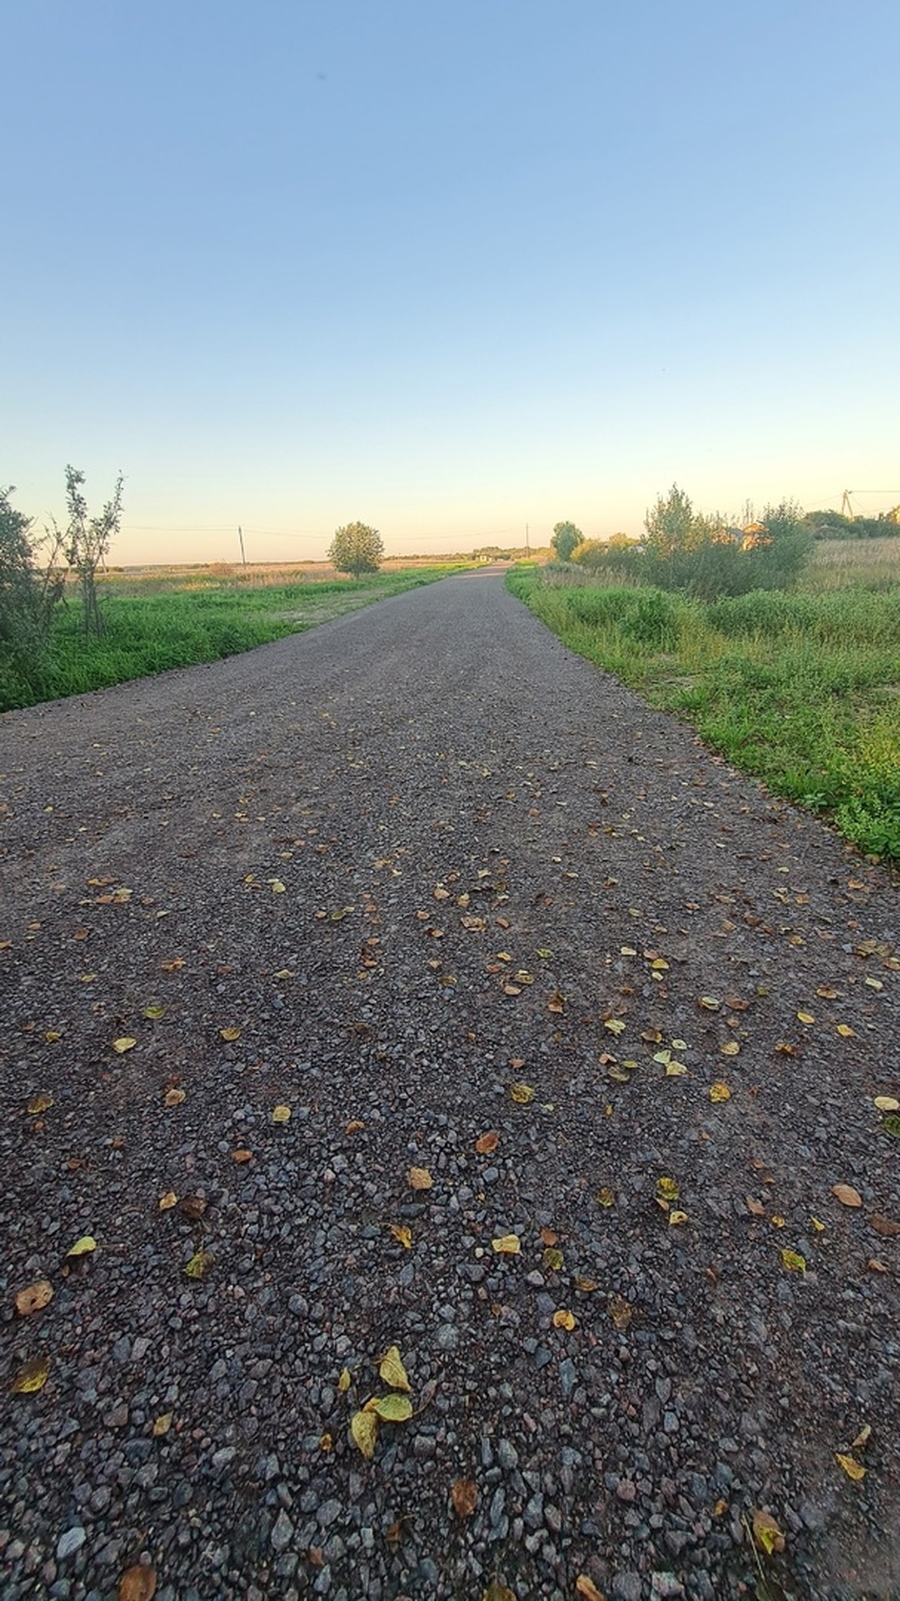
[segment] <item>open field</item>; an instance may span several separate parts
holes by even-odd
[[[55,626],[51,658],[27,679],[0,681],[0,711],[101,688],[168,669],[208,662],[258,646],[464,569],[465,563],[385,565],[380,572],[356,580],[339,576],[328,564],[261,566],[111,569],[98,583],[106,630],[101,639],[84,639],[80,601],[73,596],[64,606]]]
[[[604,588],[522,568],[509,577],[512,589],[572,648],[641,692],[651,703],[688,719],[711,746],[778,794],[829,818],[861,851],[900,862],[900,539],[863,542],[823,542],[795,592],[758,592],[712,604],[635,585]]]

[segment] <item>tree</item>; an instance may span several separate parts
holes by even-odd
[[[66,576],[59,566],[60,542],[58,538],[34,541],[30,533],[32,519],[11,505],[12,488],[0,489],[0,667],[7,679],[6,694],[0,688],[0,710],[19,704],[18,686],[25,686],[30,691],[41,684],[48,657],[54,609],[62,594]],[[41,555],[45,565],[40,569],[35,560],[37,550],[43,546]]]
[[[80,586],[83,606],[83,623],[86,636],[100,637],[105,629],[105,622],[100,608],[96,585],[96,573],[108,553],[113,536],[119,531],[122,507],[123,474],[119,472],[112,497],[98,516],[88,519],[87,503],[81,489],[85,481],[85,474],[68,465],[66,469],[66,496],[69,518],[66,534],[66,554],[69,564],[76,572]]]
[[[384,555],[383,541],[377,530],[358,521],[336,529],[327,557],[339,572],[346,572],[357,578],[364,573],[377,572]]]
[[[674,483],[667,497],[659,496],[654,507],[648,510],[645,519],[647,533],[646,548],[656,556],[666,558],[680,552],[690,551],[703,542],[704,520],[695,516],[690,498]]]
[[[560,561],[567,562],[571,559],[573,551],[583,542],[584,537],[580,529],[569,520],[555,524],[551,543]]]

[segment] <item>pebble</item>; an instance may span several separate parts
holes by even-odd
[[[87,1536],[87,1531],[83,1526],[75,1525],[67,1530],[59,1537],[56,1548],[56,1557],[58,1561],[62,1561],[78,1552],[85,1543]]]

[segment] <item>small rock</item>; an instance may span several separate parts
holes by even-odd
[[[271,1542],[275,1550],[279,1553],[283,1552],[289,1544],[293,1536],[294,1528],[292,1523],[284,1509],[281,1509],[273,1527],[271,1537]]]
[[[87,1538],[87,1532],[83,1526],[75,1525],[64,1532],[59,1538],[56,1549],[56,1557],[58,1561],[62,1561],[74,1554],[83,1546]]]

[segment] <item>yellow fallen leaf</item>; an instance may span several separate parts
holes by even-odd
[[[732,1093],[728,1085],[723,1082],[719,1081],[711,1086],[709,1092],[709,1098],[711,1102],[724,1102],[730,1099]]]
[[[186,1090],[179,1088],[171,1088],[165,1093],[163,1105],[168,1108],[173,1108],[183,1103],[186,1098]]]
[[[17,1292],[15,1299],[15,1305],[18,1312],[21,1316],[28,1316],[42,1309],[48,1305],[53,1296],[53,1289],[49,1281],[45,1279],[38,1279]]]
[[[171,1411],[157,1417],[152,1426],[152,1436],[158,1438],[167,1435],[171,1427],[174,1415]]]
[[[848,1477],[855,1482],[859,1482],[865,1477],[866,1471],[865,1467],[854,1459],[850,1454],[836,1453],[836,1461]]]
[[[872,1433],[872,1429],[870,1424],[865,1424],[851,1443],[851,1451],[866,1448]]]
[[[160,1197],[158,1204],[159,1209],[165,1211],[173,1208],[177,1203],[178,1197],[174,1191],[169,1191]]]
[[[519,1237],[513,1234],[503,1236],[492,1239],[492,1245],[495,1252],[499,1254],[519,1254],[521,1247]]]
[[[407,1177],[409,1185],[415,1190],[419,1191],[430,1190],[433,1186],[433,1179],[429,1171],[423,1168],[413,1166],[408,1169]]]
[[[345,1367],[340,1373],[337,1385],[338,1392],[343,1394],[349,1389],[351,1382],[351,1375],[349,1370]]]
[[[881,1112],[890,1113],[900,1111],[900,1100],[893,1096],[876,1096],[873,1102],[875,1108]]]
[[[756,1217],[761,1217],[765,1215],[765,1208],[763,1204],[754,1197],[748,1195],[745,1198],[745,1204],[749,1212]]]
[[[626,1024],[624,1020],[617,1018],[609,1018],[604,1021],[604,1027],[610,1032],[617,1036],[621,1034],[626,1028]]]
[[[406,1249],[410,1249],[412,1245],[412,1234],[411,1230],[408,1226],[395,1224],[390,1224],[389,1229],[394,1238]]]
[[[379,1365],[379,1375],[383,1381],[394,1389],[409,1393],[411,1388],[407,1374],[402,1361],[398,1347],[394,1345],[389,1348],[381,1359]]]
[[[496,1150],[499,1143],[499,1134],[495,1131],[489,1131],[476,1140],[474,1148],[477,1154],[486,1155],[492,1154]]]
[[[49,1372],[49,1358],[37,1358],[23,1365],[14,1376],[11,1386],[12,1392],[18,1394],[33,1394],[41,1390],[46,1382]]]
[[[496,1579],[488,1587],[483,1594],[482,1601],[518,1601],[515,1593]]]
[[[352,1119],[345,1125],[345,1135],[349,1136],[364,1130],[366,1126],[362,1120],[356,1119]]]
[[[798,1011],[796,1015],[798,1020],[805,1025],[810,1025],[815,1023],[815,1016],[807,1011]]]
[[[833,1187],[832,1193],[843,1206],[850,1208],[858,1208],[862,1206],[862,1199],[858,1191],[850,1184],[839,1183]]]
[[[373,1409],[379,1418],[385,1421],[396,1423],[407,1421],[412,1415],[412,1405],[407,1395],[390,1394],[385,1396],[377,1398]]]
[[[39,1092],[28,1101],[26,1109],[29,1115],[40,1115],[51,1108],[54,1104],[53,1097],[44,1092]]]
[[[679,1188],[677,1182],[670,1177],[663,1176],[658,1179],[656,1185],[656,1192],[659,1198],[667,1202],[673,1202],[679,1198]]]
[[[564,1263],[564,1259],[562,1251],[556,1247],[547,1247],[543,1253],[542,1260],[545,1267],[552,1271],[560,1271],[563,1267]]]
[[[44,1035],[44,1039],[46,1043],[57,1043],[62,1039],[62,1035],[60,1031],[56,1030],[47,1030]]]
[[[287,1104],[277,1104],[273,1110],[272,1117],[272,1121],[278,1124],[285,1124],[289,1122],[292,1114],[291,1109]]]
[[[122,1036],[117,1038],[113,1042],[113,1048],[116,1053],[123,1054],[133,1049],[137,1042],[135,1037],[127,1036]]]
[[[285,893],[285,884],[278,878],[271,878],[267,881],[274,894],[281,894]]]
[[[708,995],[698,997],[698,1004],[701,1009],[716,1012],[720,1010],[721,1002],[715,997]]]
[[[67,1253],[67,1257],[78,1257],[89,1254],[96,1249],[96,1242],[95,1238],[89,1235],[85,1235],[78,1238]]]
[[[334,1442],[331,1433],[326,1432],[321,1435],[319,1442],[320,1449],[325,1453],[331,1452]]]
[[[633,1310],[628,1301],[619,1294],[615,1293],[609,1299],[609,1310],[611,1318],[616,1329],[622,1332],[628,1328],[632,1320]]]
[[[782,1228],[786,1226],[786,1220],[784,1216],[777,1214],[772,1214],[770,1221],[772,1226],[778,1228]]]
[[[220,1029],[219,1033],[223,1041],[232,1042],[240,1038],[241,1032],[240,1028],[231,1026]]]
[[[729,1040],[721,1046],[721,1054],[732,1057],[737,1056],[740,1052],[740,1043],[736,1040]]]
[[[665,1064],[665,1076],[684,1076],[688,1073],[685,1065],[679,1061],[672,1059]]]
[[[810,1223],[813,1229],[816,1233],[825,1232],[826,1226],[824,1223],[814,1216],[810,1216]]]
[[[156,1593],[157,1580],[155,1568],[139,1563],[125,1571],[120,1580],[118,1592],[118,1601],[151,1601]]]
[[[213,1263],[213,1258],[210,1252],[202,1250],[195,1253],[187,1263],[184,1270],[186,1275],[194,1279],[202,1279]]]
[[[288,980],[294,976],[293,970],[285,968],[282,968],[274,973],[273,977],[277,980]]]
[[[598,1191],[596,1199],[598,1204],[604,1208],[609,1208],[615,1205],[616,1196],[614,1191],[609,1186],[602,1186]]]
[[[668,1221],[671,1226],[678,1226],[688,1222],[688,1215],[682,1210],[674,1209],[669,1214]]]
[[[783,1265],[788,1271],[798,1271],[805,1274],[806,1268],[806,1262],[804,1256],[784,1248],[781,1252],[781,1257]]]
[[[522,1105],[528,1105],[534,1100],[535,1092],[531,1086],[522,1082],[514,1082],[509,1087],[510,1098],[517,1104]]]
[[[584,1601],[605,1601],[605,1598],[589,1576],[582,1573],[577,1576],[575,1584],[576,1594]]]
[[[565,998],[559,991],[555,991],[550,996],[547,1003],[547,1008],[551,1013],[560,1014],[564,1012],[565,1008]]]
[[[836,1027],[836,1031],[841,1037],[846,1038],[856,1037],[853,1028],[845,1024],[838,1024]]]
[[[570,1332],[575,1327],[576,1319],[573,1313],[566,1309],[557,1309],[554,1313],[552,1319],[553,1326],[559,1328],[563,1328]]]
[[[378,1431],[378,1419],[376,1414],[372,1411],[361,1410],[352,1415],[350,1422],[350,1430],[352,1438],[364,1458],[370,1460],[374,1454]]]
[[[454,1510],[460,1518],[470,1517],[474,1512],[477,1503],[478,1495],[477,1485],[473,1479],[458,1479],[451,1488],[451,1499]]]
[[[166,1011],[166,1007],[159,1003],[152,1003],[145,1007],[143,1013],[144,1018],[150,1020],[158,1020],[164,1016]]]
[[[599,1287],[599,1282],[592,1278],[583,1276],[574,1276],[573,1283],[575,1288],[584,1293],[594,1293]]]
[[[752,1514],[753,1535],[767,1556],[771,1556],[775,1552],[782,1552],[785,1547],[785,1538],[778,1525],[769,1513],[755,1509]]]

